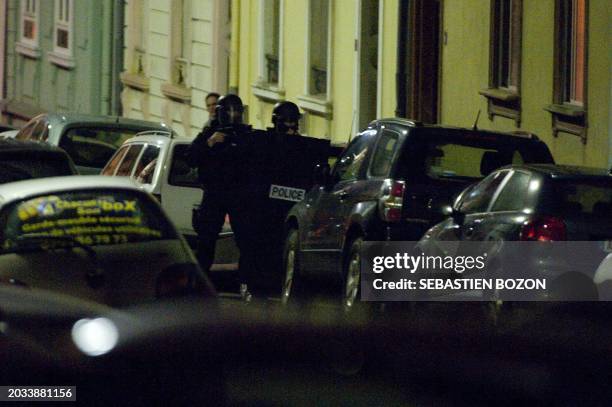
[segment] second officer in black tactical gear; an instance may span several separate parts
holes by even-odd
[[[249,258],[250,247],[248,237],[249,232],[248,211],[244,204],[250,197],[249,162],[249,152],[252,142],[252,128],[242,123],[243,105],[241,99],[236,95],[229,94],[219,98],[216,108],[216,119],[211,126],[206,127],[197,136],[189,149],[188,158],[190,164],[198,169],[198,175],[204,190],[202,205],[194,218],[194,227],[198,235],[197,254],[198,260],[204,271],[208,272],[214,260],[216,241],[224,223],[226,213],[229,217],[236,243],[240,251],[240,273],[244,273],[245,268],[249,266]],[[246,279],[241,277],[242,282]]]
[[[301,116],[298,106],[291,102],[285,101],[275,104],[272,115],[273,128],[268,128],[261,141],[258,140],[256,154],[259,158],[259,175],[256,205],[259,209],[253,218],[261,247],[253,254],[256,258],[256,269],[251,269],[254,273],[249,276],[249,286],[253,292],[260,291],[268,292],[272,289],[271,285],[278,287],[282,276],[282,258],[284,242],[284,221],[289,211],[295,203],[303,199],[305,194],[313,185],[313,175],[317,166],[326,166],[330,146],[329,141],[299,135],[299,121]]]

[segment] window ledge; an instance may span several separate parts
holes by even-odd
[[[552,104],[544,107],[545,110],[551,113],[552,117],[553,136],[558,138],[558,133],[562,132],[574,135],[579,137],[584,145],[587,143],[586,120],[586,112],[585,107],[566,104]]]
[[[61,67],[71,69],[76,66],[76,60],[72,57],[66,54],[56,51],[52,51],[47,54],[50,62]]]
[[[488,98],[494,99],[506,102],[519,101],[520,97],[517,93],[509,90],[497,88],[489,88],[479,91],[479,95],[480,94]]]
[[[36,59],[40,57],[41,53],[40,48],[36,45],[26,43],[22,42],[16,42],[15,47],[15,51],[18,53],[27,57]]]
[[[167,97],[176,101],[183,103],[189,103],[191,100],[191,89],[185,87],[185,86],[168,83],[161,84],[161,92]]]
[[[488,114],[489,120],[493,120],[494,116],[500,116],[514,120],[517,127],[520,127],[521,115],[521,97],[517,92],[506,89],[498,88],[488,88],[479,91],[479,94],[487,98],[488,106]]]
[[[314,96],[306,95],[302,95],[297,97],[298,106],[304,110],[312,113],[324,116],[327,118],[331,118],[332,114],[332,105],[331,101],[321,98]]]
[[[122,72],[120,75],[120,79],[122,83],[126,86],[145,92],[149,90],[150,86],[150,82],[148,77],[143,76],[139,74],[135,74],[126,72]]]
[[[556,104],[552,104],[545,107],[544,110],[554,114],[575,118],[585,117],[585,112],[583,107],[579,106],[565,105]]]
[[[270,84],[262,83],[256,83],[252,85],[253,94],[258,98],[262,100],[275,103],[285,100],[285,90],[274,86]]]

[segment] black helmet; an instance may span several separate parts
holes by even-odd
[[[241,100],[239,96],[232,94],[227,94],[218,99],[215,110],[217,119],[221,125],[234,125],[242,123],[242,115],[244,108]]]
[[[272,122],[275,128],[281,133],[286,133],[290,128],[284,125],[284,122],[296,122],[295,126],[290,127],[297,132],[298,128],[298,123],[301,117],[299,109],[297,105],[291,102],[287,101],[283,101],[276,104],[273,110],[272,115]]]

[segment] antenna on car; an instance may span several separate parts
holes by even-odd
[[[476,131],[477,130],[478,130],[477,126],[479,118],[481,111],[479,108],[476,119],[472,128],[472,130]]]

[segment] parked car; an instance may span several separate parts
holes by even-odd
[[[192,139],[176,137],[170,132],[151,131],[139,133],[134,137],[125,141],[119,150],[112,157],[102,171],[101,175],[131,177],[147,191],[156,197],[178,230],[186,239],[191,247],[195,247],[197,235],[192,226],[192,210],[201,204],[202,196],[202,189],[197,176],[197,169],[190,167],[186,161],[186,153]],[[235,244],[229,220],[227,217],[217,243],[215,263],[212,269],[236,269],[238,261],[238,250]]]
[[[337,161],[329,177],[307,193],[304,200],[293,207],[286,220],[285,271],[282,295],[284,301],[312,286],[308,281],[325,279],[342,285],[340,292],[347,306],[353,305],[359,286],[359,252],[363,240],[385,240],[418,241],[425,231],[445,218],[444,208],[450,204],[454,195],[498,168],[511,163],[554,163],[548,147],[534,135],[502,133],[482,130],[426,125],[403,119],[382,119],[373,122],[353,139]]]
[[[214,291],[201,271],[187,244],[154,199],[130,180],[97,176],[57,177],[16,182],[0,186],[0,283],[53,290],[113,306],[122,306],[168,296],[194,294],[213,295]]]
[[[0,139],[0,184],[34,178],[38,178],[58,176],[73,175],[78,174],[74,164],[68,155],[60,148],[41,143],[28,141],[19,141],[11,139]]]
[[[469,250],[476,250],[477,245],[501,248],[493,253],[489,253],[488,263],[502,262],[504,266],[510,266],[506,260],[510,250],[521,250],[520,268],[505,270],[505,275],[517,274],[548,278],[550,285],[554,287],[555,282],[572,281],[571,287],[576,288],[581,284],[595,296],[595,290],[592,281],[597,268],[612,249],[612,178],[606,171],[555,165],[513,165],[495,171],[479,183],[472,185],[462,192],[453,205],[452,216],[428,230],[419,243],[420,250],[428,254],[439,254],[437,248],[447,246],[442,242],[474,242],[470,245],[456,246],[459,250],[472,246]],[[522,250],[519,245],[502,245],[512,241],[542,242],[555,241],[556,245],[532,245],[529,250]],[[549,290],[545,295],[562,297],[561,293]],[[563,289],[568,290],[571,286],[564,283]],[[565,294],[572,295],[571,290]]]
[[[48,113],[33,117],[14,137],[19,140],[32,140],[45,142],[63,148],[74,161],[80,173],[85,175],[98,174],[120,145],[128,138],[139,132],[147,130],[157,130],[170,131],[164,123],[157,123],[120,117],[86,115],[70,113]]]

